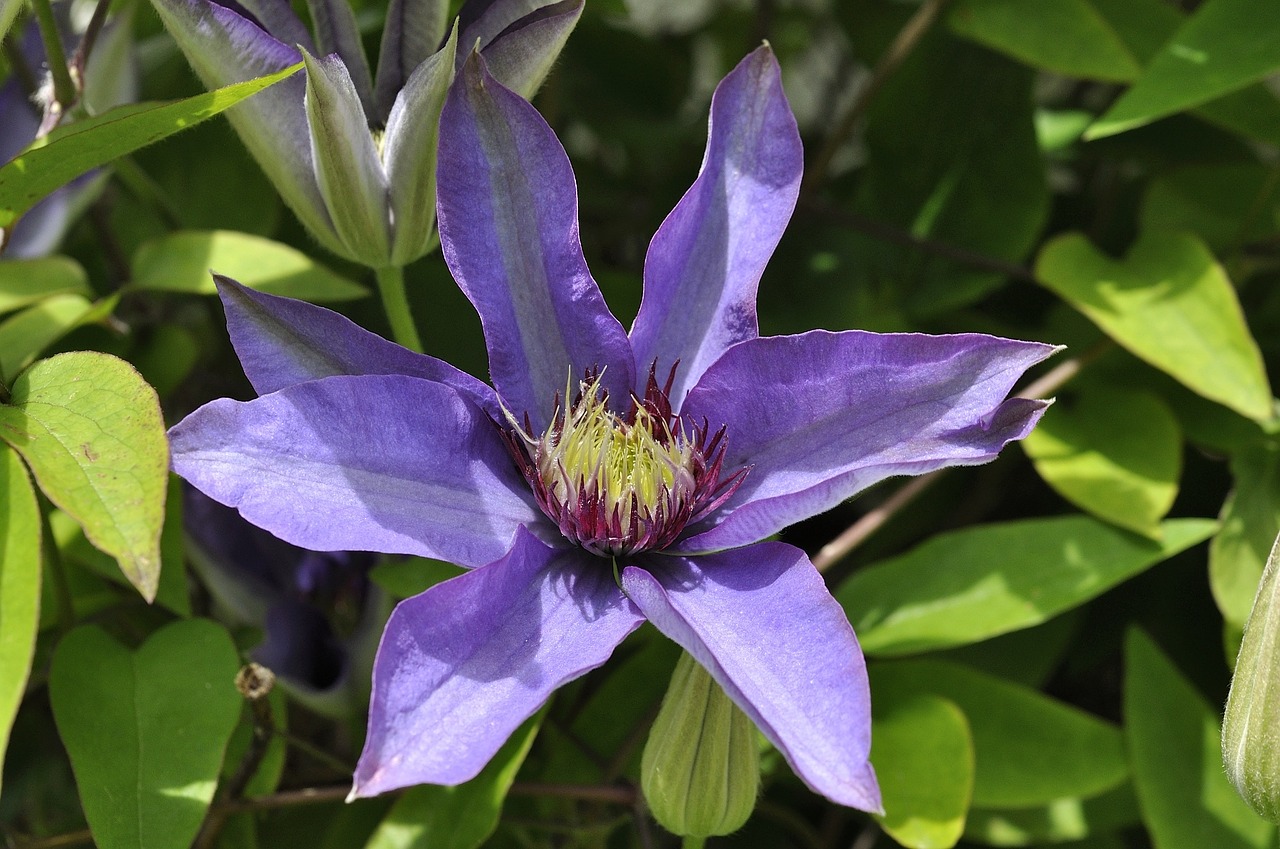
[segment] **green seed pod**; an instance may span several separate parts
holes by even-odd
[[[642,758],[642,790],[651,811],[660,825],[679,836],[702,837],[728,834],[743,826],[754,808],[759,787],[759,754],[756,729],[746,715],[735,705],[701,665],[685,652],[678,662],[657,717],[651,729]]]
[[[1244,633],[1227,702],[1223,728],[1223,756],[1227,773],[1237,790],[1255,811],[1270,821],[1280,823],[1280,585],[1277,562],[1280,558],[1279,538],[1269,556]]]

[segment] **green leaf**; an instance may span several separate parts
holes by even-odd
[[[0,763],[7,748],[11,727],[24,694],[34,654],[40,616],[41,576],[41,518],[33,489],[19,456],[6,446],[0,446],[0,550],[0,643]]]
[[[60,642],[52,662],[49,687],[57,729],[70,756],[83,808],[96,844],[103,849],[187,849],[213,797],[225,748],[240,714],[242,701],[233,684],[239,661],[229,635],[210,620],[195,619],[176,622],[154,633],[137,651],[130,651],[96,626],[79,627]]]
[[[877,818],[887,833],[901,845],[915,849],[948,849],[956,844],[963,831],[974,781],[974,749],[967,721],[962,711],[949,700],[928,694],[914,694],[902,700],[876,699],[873,703],[872,748],[871,757],[881,789],[885,814]]]
[[[47,136],[37,141],[0,168],[0,228],[7,228],[38,201],[74,178],[216,115],[233,105],[298,71],[302,67],[299,63],[275,73],[177,101],[120,105],[101,114],[57,128]]]
[[[1123,391],[1092,385],[1056,403],[1022,444],[1040,476],[1063,497],[1095,517],[1156,539],[1160,533],[1160,522],[1175,501],[1181,472],[1182,440],[1176,418],[1159,397],[1145,392]]]
[[[1157,849],[1264,849],[1273,845],[1274,828],[1255,814],[1237,794],[1224,773],[1217,712],[1179,672],[1148,636],[1135,629],[1126,636],[1124,710],[1126,740],[1130,753],[1141,811]]]
[[[1115,789],[1090,799],[1066,798],[1055,800],[1042,807],[1003,810],[971,809],[965,829],[965,837],[992,846],[1028,846],[1079,840],[1108,833],[1138,823],[1140,819],[1137,801],[1132,784],[1127,782]]]
[[[1035,272],[1041,282],[1091,319],[1113,339],[1141,359],[1166,372],[1191,389],[1260,422],[1272,418],[1272,395],[1258,347],[1249,331],[1232,284],[1205,245],[1189,233],[1148,232],[1139,238],[1123,261],[1115,261],[1097,251],[1082,234],[1070,233],[1055,238],[1042,249]]]
[[[124,574],[148,601],[155,598],[161,563],[159,547],[168,475],[168,451],[163,420],[156,394],[127,362],[98,352],[72,352],[37,362],[13,383],[11,405],[0,406],[0,437],[21,453],[46,496],[81,523],[90,542],[117,559]]]
[[[532,744],[545,712],[541,712],[528,720],[517,730],[476,778],[455,787],[432,785],[411,788],[398,799],[367,843],[364,849],[472,849],[481,845],[496,828],[504,799]]]
[[[1130,81],[1142,71],[1138,61],[1104,16],[1087,0],[1041,0],[1030,15],[1024,0],[962,0],[954,6],[948,21],[953,31],[1034,67],[1069,76],[1110,81]]]
[[[24,5],[23,0],[0,0],[0,39],[3,39],[7,34],[11,25]]]
[[[1207,0],[1180,28],[1152,59],[1137,82],[1087,131],[1086,138],[1098,138],[1127,130],[1206,102],[1260,80],[1280,67],[1280,16],[1267,0]]]
[[[1243,450],[1232,459],[1230,466],[1234,481],[1234,488],[1224,504],[1221,516],[1222,527],[1209,546],[1209,574],[1211,591],[1227,626],[1238,635],[1242,631],[1250,613],[1262,574],[1274,541],[1280,533],[1280,452],[1269,446],[1256,446]]]
[[[133,280],[127,288],[138,290],[168,291],[204,295],[217,294],[210,271],[231,277],[244,285],[266,292],[316,302],[344,301],[365,297],[369,292],[364,287],[338,275],[292,247],[258,236],[230,231],[178,231],[144,244],[133,256]]]
[[[0,313],[8,312],[40,301],[54,295],[73,294],[91,298],[93,293],[88,284],[87,274],[81,265],[68,257],[53,256],[29,259],[6,259],[0,262]]]
[[[13,380],[41,351],[84,322],[93,310],[93,304],[79,294],[61,294],[45,299],[0,322],[0,379],[7,383]]]
[[[1090,518],[1079,515],[981,526],[938,535],[903,555],[859,571],[841,585],[835,595],[845,609],[866,654],[895,655],[962,645],[1035,625],[1099,595],[1111,587],[1209,537],[1217,525],[1210,520],[1180,519],[1164,522],[1160,542],[1139,537]]]
[[[877,699],[902,700],[915,693],[931,693],[954,702],[968,718],[975,750],[975,776],[972,803],[977,808],[1026,808],[1042,806],[1062,797],[1092,797],[1118,786],[1129,774],[1119,729],[1084,712],[1031,690],[956,664],[927,660],[879,662],[870,666],[871,689]]]
[[[380,563],[371,570],[370,579],[376,584],[398,599],[404,599],[418,594],[439,583],[464,573],[463,568],[447,562],[420,557],[403,557]]]

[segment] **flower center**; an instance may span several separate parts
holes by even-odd
[[[723,428],[708,439],[708,425],[688,424],[672,414],[668,394],[675,371],[660,388],[651,367],[644,399],[633,397],[628,413],[623,417],[609,409],[609,399],[596,373],[580,383],[576,401],[562,406],[558,400],[550,427],[536,439],[511,418],[507,441],[543,512],[555,521],[566,538],[589,551],[607,557],[667,547],[686,526],[718,507],[737,489],[748,469],[742,469],[722,480],[720,476],[726,444]]]

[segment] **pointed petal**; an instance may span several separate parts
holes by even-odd
[[[260,24],[271,36],[288,45],[296,45],[309,52],[317,52],[311,36],[306,27],[294,11],[288,0],[239,0],[240,4],[255,17]]]
[[[453,387],[500,422],[503,417],[494,392],[482,382],[440,360],[408,350],[362,328],[336,312],[298,300],[266,294],[247,288],[232,279],[214,274],[226,316],[228,332],[246,375],[260,396],[303,382],[336,375],[400,374],[442,383]]]
[[[463,33],[462,44],[468,48],[478,42],[491,73],[501,84],[530,100],[546,77],[582,14],[585,0],[560,0],[554,3],[543,0],[499,0],[491,3],[469,3],[462,9]]]
[[[384,152],[394,223],[393,245],[391,260],[394,265],[403,265],[424,254],[435,243],[436,172],[440,117],[446,94],[453,79],[457,32],[456,27],[443,48],[418,65],[397,97],[389,118],[384,139]]]
[[[313,169],[309,127],[304,105],[305,79],[300,73],[267,89],[226,112],[238,135],[295,214],[326,248],[341,255],[347,255],[331,223]],[[275,39],[247,19],[209,0],[155,0],[153,5],[197,74],[208,88],[216,88],[280,70],[302,59],[298,51]]]
[[[658,374],[666,374],[676,361],[681,362],[671,394],[675,407],[706,369],[731,344],[757,336],[756,297],[758,283],[792,213],[798,193],[803,163],[797,124],[782,89],[779,66],[767,44],[748,56],[719,84],[712,101],[708,144],[699,177],[656,232],[646,256],[644,294],[631,336],[638,366],[643,370],[656,360]]]
[[[718,526],[696,528],[676,546],[683,551],[715,550],[759,541],[795,522],[824,511],[874,483],[892,475],[921,474],[944,466],[981,464],[992,460],[1006,443],[1026,436],[1048,402],[1004,398],[1025,370],[1058,350],[1054,347],[975,334],[943,336],[814,331],[800,335],[760,338],[735,345],[707,370],[686,400],[685,411],[695,421],[706,417],[713,431],[725,425],[728,445],[724,469],[751,468],[739,490],[708,522]]]
[[[377,66],[375,96],[379,116],[385,120],[390,113],[397,94],[418,66],[438,51],[445,32],[449,3],[445,0],[390,0],[384,26]]]
[[[840,804],[870,811],[880,811],[880,793],[868,756],[870,748],[870,701],[865,663],[851,626],[803,551],[781,543],[766,543],[697,558],[652,556],[622,571],[623,591],[658,629],[697,659],[785,757],[798,776],[815,791]]]
[[[472,567],[492,561],[507,550],[517,526],[544,521],[489,417],[449,387],[416,378],[397,376],[339,376],[298,384],[247,403],[222,398],[200,408],[170,430],[173,470],[216,501],[238,508],[246,519],[294,545],[319,551],[358,550],[421,555]]]
[[[456,785],[475,776],[522,721],[534,713],[556,688],[605,662],[618,643],[642,622],[642,616],[617,588],[609,562],[576,549],[553,549],[521,530],[509,554],[495,562],[441,584],[400,604],[389,619],[376,660],[367,740],[355,774],[353,796],[367,796],[418,783]]]
[[[348,0],[307,0],[307,4],[316,32],[316,42],[321,55],[337,54],[341,63],[347,70],[367,119],[371,122],[375,120],[375,113],[372,78],[353,9]]]
[[[576,186],[567,155],[544,120],[532,106],[494,81],[483,68],[483,60],[473,53],[452,87],[442,114],[438,176],[439,228],[444,256],[457,282],[481,315],[494,386],[514,415],[528,413],[536,432],[545,428],[569,377],[580,378],[592,367],[606,368],[603,380],[613,397],[626,399],[632,391],[634,368],[629,344],[619,322],[611,315],[585,263],[578,235]]]
[[[390,241],[387,179],[358,97],[346,68],[336,54],[318,58],[303,53],[306,64],[306,112],[311,131],[311,148],[318,183],[336,230],[351,255],[370,267],[380,268],[389,262]]]

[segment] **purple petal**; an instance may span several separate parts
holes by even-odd
[[[646,256],[643,299],[631,333],[636,363],[643,370],[656,360],[659,374],[665,375],[677,360],[681,364],[670,396],[677,409],[686,392],[729,345],[758,336],[756,297],[758,283],[790,217],[797,198],[803,165],[801,144],[795,120],[782,88],[779,66],[767,44],[746,57],[718,86],[712,101],[709,138],[699,177],[656,232]]]
[[[473,53],[451,89],[442,114],[438,173],[439,229],[444,256],[454,276],[479,313],[486,338],[493,384],[513,414],[528,414],[537,432],[550,421],[556,395],[564,393],[569,378],[580,379],[589,368],[605,368],[604,383],[615,398],[628,399],[633,387],[634,367],[629,343],[619,322],[612,316],[586,266],[578,236],[576,185],[567,156],[549,127],[532,106],[493,80],[483,68],[483,60]]]
[[[318,183],[337,233],[348,249],[348,254],[375,268],[387,266],[390,260],[390,222],[387,177],[368,125],[361,101],[347,68],[337,56],[330,55],[317,59],[304,52],[306,64],[305,106],[311,133],[311,148]]]
[[[270,35],[285,44],[298,46],[311,53],[318,52],[310,34],[287,0],[238,0],[241,6],[251,13]]]
[[[469,3],[462,10],[464,46],[478,43],[491,75],[502,84],[530,100],[551,69],[581,16],[585,0],[561,0],[557,2],[535,1],[490,3],[481,13],[478,9],[483,3]]]
[[[618,644],[644,620],[616,586],[610,562],[578,550],[550,548],[522,529],[509,553],[498,561],[438,585],[398,605],[388,622],[375,664],[368,736],[356,771],[352,796],[367,796],[418,783],[456,785],[475,776],[520,723],[535,712],[557,687],[604,663]]]
[[[781,543],[766,543],[692,559],[680,557],[650,557],[622,571],[623,590],[657,628],[696,658],[785,757],[798,776],[815,791],[840,804],[874,812],[881,809],[879,789],[868,756],[870,748],[870,701],[865,663],[851,626],[803,551]]]
[[[443,361],[410,351],[363,329],[336,312],[298,300],[265,294],[248,288],[231,279],[214,274],[226,315],[228,332],[246,374],[258,394],[265,395],[299,383],[337,375],[405,375],[450,385],[498,420],[503,416],[494,393],[487,385]]]
[[[384,120],[389,116],[397,94],[419,65],[437,52],[444,37],[449,3],[445,0],[390,0],[388,7],[378,59],[375,93],[379,114]]]
[[[718,550],[758,541],[793,523],[826,510],[872,484],[892,475],[921,474],[944,466],[981,464],[992,460],[1006,443],[1026,436],[1048,402],[1004,398],[1025,370],[1058,350],[1051,346],[973,334],[943,336],[814,331],[800,335],[760,338],[735,345],[708,369],[686,400],[685,411],[693,420],[707,419],[713,431],[725,425],[728,444],[724,470],[752,467],[741,487],[710,520],[677,545],[683,551]]]
[[[298,218],[331,252],[347,255],[333,228],[314,174],[308,124],[304,106],[305,76],[299,73],[256,94],[226,113],[239,136]],[[204,0],[155,0],[154,7],[207,88],[215,88],[269,74],[301,61],[301,53],[269,35],[251,21],[215,3]]]
[[[347,0],[306,0],[316,32],[316,44],[322,54],[336,54],[348,71],[367,117],[372,121],[375,117],[372,77],[362,43],[353,8]]]
[[[221,399],[205,405],[170,430],[173,470],[216,501],[236,507],[247,520],[296,545],[318,551],[357,550],[421,555],[472,567],[490,562],[507,550],[518,526],[545,522],[490,418],[448,386],[411,376],[335,376],[295,385],[249,402]]]

